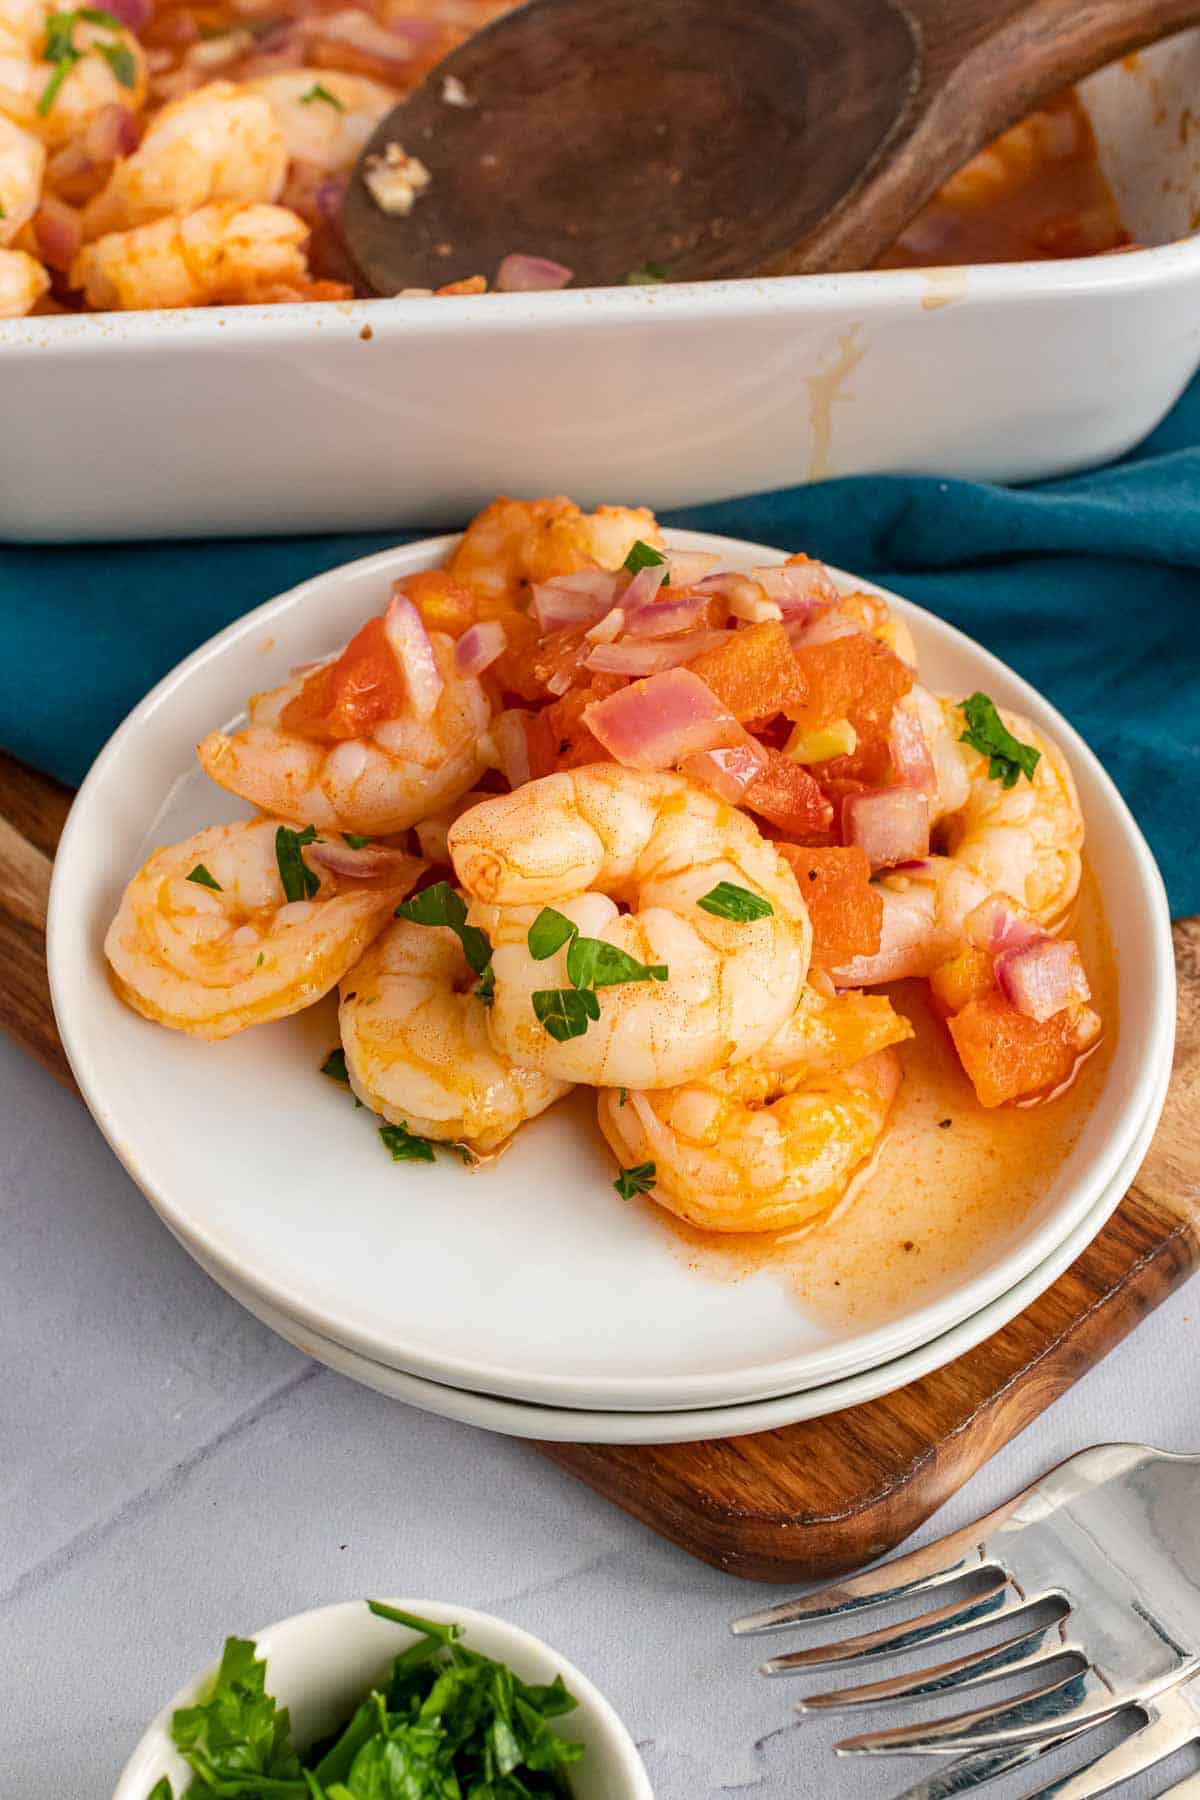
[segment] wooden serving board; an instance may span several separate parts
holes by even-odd
[[[1072,1267],[1023,1313],[971,1352],[895,1393],[834,1415],[753,1436],[688,1445],[621,1447],[538,1443],[542,1453],[688,1552],[720,1568],[752,1579],[799,1582],[839,1574],[884,1554],[909,1534],[975,1471],[1116,1345],[1200,1263],[1200,918],[1174,925],[1179,985],[1179,1028],[1173,1079],[1162,1122],[1138,1177],[1106,1227]],[[67,790],[0,755],[0,1024],[69,1086],[73,1083],[53,1022],[45,964],[44,928],[51,862],[71,798]]]

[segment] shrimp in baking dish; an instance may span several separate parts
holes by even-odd
[[[125,231],[109,233],[84,246],[73,259],[69,273],[70,285],[83,290],[88,305],[96,310],[167,309],[223,303],[234,304],[266,297],[280,285],[304,284],[309,277],[303,248],[309,234],[307,225],[291,211],[269,204],[243,205],[219,201],[185,216],[171,215]]]
[[[772,1036],[793,1009],[808,968],[812,931],[791,869],[747,816],[679,776],[638,772],[601,763],[550,775],[471,809],[452,824],[447,839],[457,876],[471,899],[470,922],[484,929],[492,945],[495,995],[488,1021],[493,1043],[511,1060],[566,1081],[645,1088],[670,1087],[752,1054]],[[586,1029],[560,1042],[546,1030],[535,1010],[534,993],[569,989],[569,944],[538,961],[527,944],[531,925],[546,905],[565,916],[583,937],[613,946],[647,968],[666,968],[666,977],[598,983]],[[697,904],[723,881],[768,901],[770,914],[739,921],[712,914]]]
[[[902,1073],[893,1045],[912,1035],[910,1026],[883,997],[850,993],[828,1000],[806,989],[793,1015],[758,1055],[694,1083],[659,1091],[602,1091],[598,1104],[600,1127],[622,1167],[654,1166],[653,1199],[692,1224],[711,1231],[752,1232],[798,1227],[824,1214],[841,1198],[854,1174],[870,1160],[885,1129]]]
[[[288,901],[277,857],[277,820],[259,819],[207,828],[178,845],[156,849],[127,887],[104,944],[117,992],[135,1010],[160,1024],[208,1039],[223,1038],[252,1025],[278,1019],[310,1005],[335,986],[381,928],[425,866],[419,859],[374,847],[356,853],[338,840],[311,843],[299,851],[310,874],[311,897]]]
[[[63,8],[12,6],[12,0],[0,0],[0,112],[38,137],[51,150],[82,133],[93,118],[110,105],[133,111],[140,109],[146,98],[146,69],[144,52],[133,33],[117,25],[91,20]],[[74,62],[44,60],[47,18],[60,15],[70,19],[70,49],[77,54]]]
[[[464,1142],[484,1154],[498,1149],[520,1126],[570,1090],[568,1084],[511,1063],[490,1043],[486,1005],[477,992],[479,977],[470,969],[457,936],[449,929],[402,920],[393,921],[342,981],[339,1019],[347,1069],[353,1091],[370,1109],[424,1137]]]
[[[370,621],[332,663],[297,673],[281,687],[251,698],[248,725],[231,735],[214,731],[196,747],[200,762],[212,780],[264,810],[289,819],[375,836],[395,833],[447,808],[479,778],[490,750],[485,736],[493,708],[481,681],[456,671],[453,638],[413,624],[415,611],[401,593],[382,618]],[[409,641],[411,653],[421,658],[419,686],[392,648],[391,621],[400,618],[416,633]]]
[[[471,521],[447,563],[449,574],[498,610],[524,604],[530,584],[594,567],[612,570],[620,567],[634,542],[640,539],[658,547],[663,542],[657,522],[649,509],[602,506],[589,515],[563,496],[525,502],[503,497],[492,502]]]
[[[367,76],[328,69],[302,67],[259,76],[246,81],[240,90],[245,94],[259,96],[269,102],[286,142],[287,157],[328,174],[351,168],[379,120],[397,104],[395,90]]]
[[[190,214],[213,202],[268,203],[277,200],[286,177],[288,154],[284,133],[267,98],[226,81],[214,81],[165,106],[153,119],[141,143],[131,155],[118,161],[106,186],[83,208],[82,225],[87,240],[112,232],[122,232],[170,214]]]
[[[1031,781],[1023,775],[1011,788],[988,776],[989,758],[960,740],[965,720],[958,701],[944,699],[939,702],[947,729],[940,744],[944,755],[958,759],[957,784],[952,771],[939,774],[939,794],[946,801],[935,828],[939,852],[910,867],[894,869],[875,880],[884,906],[880,949],[873,956],[860,956],[833,974],[839,984],[858,986],[931,973],[960,946],[967,916],[986,899],[1003,895],[1043,926],[1055,924],[1074,899],[1080,880],[1084,824],[1073,777],[1059,747],[1022,717],[1001,709],[1000,716],[1009,732],[1041,753]],[[951,803],[958,790],[965,796],[957,806]]]
[[[35,213],[40,202],[46,157],[45,148],[38,138],[0,113],[0,246],[10,245]]]
[[[27,253],[17,250],[0,248],[0,319],[19,318],[29,313],[49,287],[49,277],[41,263]]]

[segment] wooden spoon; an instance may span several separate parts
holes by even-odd
[[[385,295],[406,287],[435,287],[480,273],[493,280],[502,257],[513,251],[551,258],[573,269],[575,286],[617,285],[649,263],[677,280],[868,268],[930,195],[980,147],[1052,93],[1106,62],[1200,19],[1200,0],[752,0],[530,0],[453,51],[378,127],[349,183],[342,218],[349,250],[370,287]],[[406,216],[390,216],[375,203],[363,180],[363,162],[391,144],[419,160],[432,176]]]

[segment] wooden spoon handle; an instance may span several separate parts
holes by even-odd
[[[45,952],[46,914],[53,857],[72,797],[66,788],[0,753],[0,963],[5,975],[0,1021],[6,1031],[68,1087],[75,1086],[56,1028],[50,998]]]

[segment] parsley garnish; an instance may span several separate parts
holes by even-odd
[[[494,1003],[495,981],[495,975],[493,966],[490,961],[482,973],[476,991],[476,997],[486,1006],[490,1006]]]
[[[395,916],[423,925],[448,927],[458,936],[469,966],[478,976],[485,976],[491,961],[491,946],[485,932],[467,924],[467,908],[460,894],[446,881],[440,881],[418,892],[395,908]]]
[[[6,219],[7,215],[6,210],[2,203],[0,203],[0,220]]]
[[[622,1086],[618,1089],[619,1095],[619,1107],[624,1108],[628,1100],[628,1087]]]
[[[349,1085],[349,1080],[344,1049],[339,1045],[330,1052],[320,1069],[321,1074],[342,1084]]]
[[[127,44],[122,39],[123,25],[113,14],[102,8],[84,7],[71,11],[55,11],[47,17],[43,59],[55,67],[37,103],[37,113],[43,117],[48,114],[66,77],[85,53],[74,46],[73,36],[77,23],[84,22],[118,34],[113,42],[98,42],[91,46],[105,59],[118,82],[127,89],[136,85],[136,62]]]
[[[277,828],[275,839],[275,851],[278,870],[287,901],[294,902],[313,898],[320,889],[320,877],[305,863],[301,849],[316,840],[316,828],[309,824],[300,832],[283,826]]]
[[[404,1123],[383,1125],[379,1129],[380,1138],[395,1161],[419,1161],[432,1163],[436,1160],[434,1144],[431,1140],[411,1133]]]
[[[308,105],[319,101],[328,104],[340,112],[345,112],[345,105],[318,80],[307,92],[300,96],[300,104]]]
[[[223,892],[222,888],[204,864],[198,863],[185,878],[188,882],[192,882],[218,892]]]
[[[549,906],[538,914],[526,937],[528,946],[535,960],[545,960],[569,942],[566,973],[572,985],[570,989],[538,990],[531,995],[535,1014],[550,1035],[560,1042],[585,1034],[590,1022],[601,1018],[596,988],[653,980],[666,981],[669,973],[667,965],[644,965],[615,945],[604,940],[580,936],[573,921]]]
[[[669,280],[669,270],[667,266],[648,259],[639,268],[629,271],[624,278],[624,285],[656,285]]]
[[[626,1169],[622,1168],[618,1177],[612,1184],[622,1199],[629,1200],[638,1195],[648,1193],[656,1182],[656,1166],[652,1161]]]
[[[958,739],[989,757],[989,778],[1001,781],[1006,790],[1015,787],[1022,772],[1031,783],[1042,753],[1031,745],[1021,744],[1004,725],[992,700],[982,692],[976,692],[959,704],[969,728]]]
[[[743,923],[774,915],[773,905],[764,898],[736,884],[722,880],[695,903],[699,908],[715,916],[735,922]]]
[[[476,1800],[531,1800],[567,1794],[566,1773],[585,1753],[582,1744],[558,1736],[550,1722],[576,1705],[560,1676],[545,1686],[526,1683],[508,1667],[462,1644],[462,1627],[431,1622],[376,1602],[368,1602],[371,1612],[418,1635],[342,1715],[334,1731],[299,1753],[292,1743],[289,1718],[266,1689],[270,1674],[250,1640],[229,1638],[214,1689],[201,1705],[175,1711],[171,1735],[194,1775],[188,1794],[286,1800],[443,1800],[470,1795]],[[171,1783],[163,1777],[147,1800],[172,1800]]]
[[[355,850],[360,850],[370,845],[373,840],[369,837],[363,836],[345,831],[343,838],[347,846]]]
[[[624,568],[635,574],[644,568],[659,565],[668,561],[667,556],[640,538],[632,544],[624,561]]]

